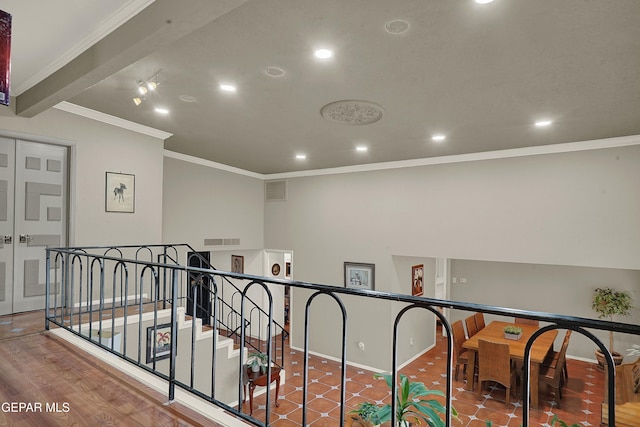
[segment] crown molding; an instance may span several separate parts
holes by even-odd
[[[574,152],[581,151],[640,145],[640,135],[629,136],[576,142],[527,147],[483,152],[435,157],[359,165],[333,168],[280,173],[264,175],[266,179],[280,179],[351,173],[404,168],[465,162],[489,160]]]
[[[281,179],[363,172],[445,164],[521,157],[564,153],[640,145],[640,135],[629,136],[567,143],[499,150],[484,152],[416,159],[390,162],[376,163],[342,167],[271,174],[261,174],[226,165],[208,160],[167,150],[163,154],[168,157],[247,176],[264,180]]]
[[[305,177],[384,170],[435,165],[510,158],[554,154],[640,145],[640,135],[617,137],[604,139],[538,146],[456,155],[378,163],[342,167],[271,174],[261,174],[226,165],[208,160],[167,150],[163,154],[168,157],[251,177],[266,180]]]
[[[164,149],[164,156],[170,158],[192,163],[241,175],[242,175],[263,180],[267,179],[268,175],[261,174],[230,166],[201,158],[184,154]]]
[[[64,101],[54,106],[54,108],[111,125],[132,131],[149,136],[165,140],[173,135],[173,134],[123,119],[103,113]]]

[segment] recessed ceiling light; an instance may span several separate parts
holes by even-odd
[[[437,134],[432,136],[432,140],[436,142],[441,142],[445,140],[446,138],[446,136],[442,134]]]
[[[236,92],[236,86],[226,83],[222,83],[224,84],[220,84],[219,88],[223,91],[228,92]]]
[[[304,154],[296,154],[296,159],[302,160],[306,159],[306,155]]]
[[[165,108],[160,107],[156,107],[155,110],[157,113],[164,114],[168,114],[169,112],[169,110]]]
[[[476,3],[481,4],[487,4],[492,2],[495,0],[475,0]]]
[[[181,95],[180,94],[179,99],[184,102],[191,103],[196,101],[196,98],[192,96],[188,95]]]
[[[272,66],[270,66],[265,69],[265,73],[270,76],[273,77],[280,77],[284,75],[285,71],[282,69],[278,67]]]
[[[554,122],[551,120],[542,120],[535,122],[535,126],[538,127],[545,127],[550,125]]]
[[[364,146],[357,146],[356,149],[358,152],[366,152],[368,151],[368,147]]]
[[[314,52],[314,56],[317,58],[322,59],[328,59],[332,57],[333,56],[333,52],[331,50],[327,49],[319,49]]]

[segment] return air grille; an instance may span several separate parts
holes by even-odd
[[[236,246],[240,245],[240,239],[238,238],[218,238],[214,239],[204,239],[204,245],[207,246]]]
[[[273,180],[271,181],[265,181],[265,201],[269,202],[278,201],[287,201],[287,180]]]

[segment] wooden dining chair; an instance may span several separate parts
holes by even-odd
[[[465,333],[463,324],[460,319],[452,324],[452,329],[454,345],[455,369],[455,380],[458,380],[459,374],[459,369],[460,365],[463,365],[463,374],[467,372],[468,358],[469,352],[465,349],[462,346],[465,341]]]
[[[467,330],[467,334],[468,338],[470,338],[474,336],[478,331],[478,330],[474,315],[472,315],[466,318],[465,319],[465,325]]]
[[[510,356],[509,345],[505,343],[501,343],[480,339],[478,342],[478,387],[477,398],[481,399],[484,383],[488,381],[495,382],[505,387],[505,406],[509,407],[511,393],[514,392],[517,398],[517,389],[516,385],[517,375],[515,364],[511,360]]]
[[[568,372],[566,362],[566,354],[569,343],[572,330],[567,330],[560,350],[556,352],[552,349],[549,351],[542,364],[543,367],[548,367],[554,369],[556,368],[560,357],[560,353],[564,353],[565,357],[565,362],[564,367],[562,370],[562,374],[563,384],[568,381]]]
[[[483,313],[479,312],[478,312],[474,314],[474,316],[475,320],[477,329],[478,331],[482,330],[485,326],[485,321]]]
[[[539,386],[546,386],[552,389],[555,396],[556,404],[557,404],[556,408],[560,408],[560,401],[562,398],[562,389],[564,381],[563,374],[566,363],[566,351],[561,350],[559,353],[558,359],[555,367],[553,367],[542,365],[540,369],[539,378]]]
[[[539,326],[539,321],[530,319],[520,318],[516,317],[514,320],[514,323],[517,324],[522,324],[526,325]]]

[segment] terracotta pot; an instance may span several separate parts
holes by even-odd
[[[596,358],[598,362],[598,369],[602,370],[603,371],[606,364],[606,362],[604,354],[599,350],[601,349],[596,349]],[[614,365],[619,365],[622,363],[624,356],[619,353],[614,351],[612,354]]]

